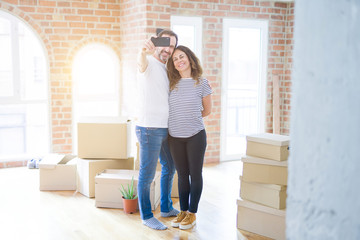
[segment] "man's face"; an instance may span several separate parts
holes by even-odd
[[[164,63],[167,61],[173,52],[175,48],[176,40],[177,39],[173,36],[170,36],[166,34],[165,34],[160,37],[170,37],[170,46],[164,47],[157,47],[156,50],[156,54],[160,60]]]

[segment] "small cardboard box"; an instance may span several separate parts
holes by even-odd
[[[132,177],[134,177],[134,182],[135,194],[137,194],[137,188],[139,171],[131,170],[124,170],[106,169],[95,177],[95,207],[116,208],[123,208],[123,202],[121,192],[118,190],[121,189],[121,185],[124,185],[124,188],[131,184]],[[156,172],[154,179],[150,186],[150,197],[151,207],[153,211],[159,206],[160,202],[160,172]]]
[[[263,158],[280,161],[284,161],[288,159],[289,153],[289,147],[290,137],[284,135],[265,133],[258,134],[250,135],[246,136],[247,144],[246,151],[246,155]]]
[[[287,195],[286,191],[287,187],[282,185],[269,184],[265,184],[249,182],[242,180],[240,176],[241,183],[240,188],[240,197],[245,200],[247,200],[261,204],[270,207],[278,209],[286,209],[286,199]]]
[[[282,185],[287,185],[287,179],[288,175],[287,166],[288,161],[277,161],[246,156],[241,159],[243,163],[243,169],[242,178],[244,181],[251,182]]]
[[[77,158],[77,191],[86,196],[91,198],[95,196],[95,176],[99,173],[106,169],[123,169],[134,170],[134,158],[122,159],[87,159]]]
[[[246,200],[238,199],[237,202],[238,209],[237,216],[237,228],[257,234],[279,240],[286,240],[285,230],[286,232],[285,219],[286,214],[285,210],[280,210],[268,207],[251,202]]]
[[[77,185],[76,184],[76,163],[75,156],[71,155],[53,154],[49,154],[42,159],[39,164],[40,178],[40,190],[76,190]]]
[[[177,198],[179,197],[178,186],[178,175],[176,171],[174,177],[172,187],[171,197],[175,197]],[[139,148],[139,144],[137,141],[136,145],[137,149],[137,157],[135,161],[135,170],[139,170],[140,165]],[[160,171],[161,173],[161,169],[162,167],[159,161],[158,161],[156,169],[156,171]]]
[[[81,158],[108,159],[125,159],[130,157],[131,151],[131,121],[121,118],[117,118],[92,118],[84,119],[80,122],[78,122],[78,157]]]

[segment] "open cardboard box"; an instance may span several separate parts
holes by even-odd
[[[75,156],[71,155],[55,154],[49,154],[44,157],[39,163],[40,179],[40,190],[76,190],[77,186],[76,175],[76,168],[77,168]]]
[[[134,158],[133,158],[121,159],[87,159],[77,158],[77,180],[78,192],[90,198],[95,197],[95,176],[99,173],[106,169],[123,169],[134,170]]]
[[[137,194],[137,187],[139,171],[132,170],[128,170],[106,169],[95,177],[95,203],[96,207],[117,208],[123,208],[123,204],[121,192],[119,190],[122,184],[126,190],[128,184],[131,184],[132,177],[134,177],[134,182],[135,194]],[[153,180],[150,186],[150,197],[151,207],[153,211],[159,206],[160,202],[160,177],[161,173],[157,171]]]

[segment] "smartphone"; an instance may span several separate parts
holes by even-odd
[[[151,40],[155,46],[156,47],[165,47],[170,46],[170,37],[156,37],[158,38],[152,37]]]

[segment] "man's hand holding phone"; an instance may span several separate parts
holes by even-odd
[[[158,47],[166,47],[170,46],[170,37],[151,37],[150,39],[146,40],[143,46],[142,51],[149,55],[153,54],[155,52],[155,48]]]
[[[144,72],[146,69],[148,65],[147,55],[152,55],[156,52],[156,47],[160,47],[165,49],[159,49],[159,51],[158,55],[159,60],[165,63],[168,58],[171,54],[167,47],[170,47],[170,37],[160,37],[152,36],[152,37],[144,41],[144,43],[138,55],[138,68],[140,72]],[[157,36],[163,30],[161,29],[157,29]]]
[[[143,46],[142,47],[142,52],[148,54],[146,55],[150,55],[154,53],[155,51],[155,46],[151,40],[152,39],[146,39],[144,42]]]

